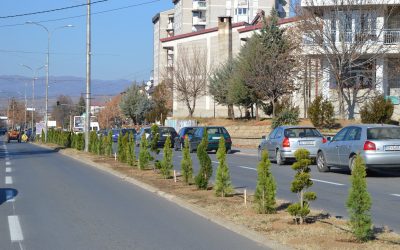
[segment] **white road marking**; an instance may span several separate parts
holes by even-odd
[[[212,161],[212,163],[220,164],[219,163],[218,161]]]
[[[5,165],[7,166],[11,165],[11,162],[7,161],[6,161]]]
[[[400,197],[400,194],[390,194],[390,195],[398,197]]]
[[[12,184],[13,184],[13,180],[11,176],[6,176],[5,179],[5,184],[9,185]]]
[[[256,170],[258,169],[249,167],[243,166],[238,166],[236,167],[246,169],[253,170],[258,171]]]
[[[6,167],[5,172],[7,173],[11,173],[11,168],[10,167]]]
[[[323,183],[334,185],[339,186],[343,186],[346,184],[344,184],[333,182],[326,181],[317,179],[310,179],[313,181]]]
[[[14,215],[10,216],[8,216],[8,221],[10,233],[10,237],[12,242],[21,241],[23,241],[23,236],[22,231],[19,220],[18,216]]]
[[[13,202],[15,201],[14,197],[14,193],[13,190],[6,190],[6,201],[9,202]]]

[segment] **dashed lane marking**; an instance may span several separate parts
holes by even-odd
[[[243,166],[238,166],[236,167],[246,169],[253,170],[257,171],[257,169],[255,168]]]
[[[18,216],[14,215],[10,216],[8,216],[8,221],[10,233],[10,237],[12,242],[23,241],[23,236],[22,231],[19,220]]]
[[[219,163],[218,161],[212,161],[212,163],[220,164]]]
[[[11,164],[11,162],[7,161],[6,161],[5,165],[8,166],[12,165]]]
[[[6,167],[5,172],[7,173],[11,173],[11,171],[12,171],[10,167]]]
[[[400,197],[400,194],[390,194],[390,195],[398,197]]]
[[[310,179],[313,181],[322,183],[334,185],[339,186],[343,186],[346,184],[344,184],[333,182],[326,181],[317,179]]]
[[[8,185],[9,185],[13,184],[13,180],[11,176],[6,176],[5,179],[5,184]]]

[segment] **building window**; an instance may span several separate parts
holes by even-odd
[[[236,8],[235,11],[235,15],[247,15],[248,9],[246,8]]]

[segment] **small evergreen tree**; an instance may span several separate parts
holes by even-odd
[[[275,117],[273,118],[272,123],[271,125],[273,129],[279,126],[286,125],[295,125],[299,124],[300,120],[299,119],[299,112],[298,108],[291,108],[289,109],[285,109]]]
[[[173,152],[171,146],[171,138],[172,137],[168,136],[164,145],[164,149],[163,151],[164,153],[163,158],[161,162],[161,172],[165,179],[169,178],[171,175],[171,171],[173,168]]]
[[[320,128],[332,128],[334,125],[335,121],[334,114],[335,116],[333,104],[330,101],[323,98],[322,95],[318,95],[313,101],[308,109],[308,115],[311,121],[315,127]]]
[[[104,140],[102,135],[101,134],[97,141],[97,146],[96,151],[97,155],[102,155],[104,150],[103,146],[103,142]]]
[[[181,169],[182,175],[185,183],[189,184],[190,180],[191,181],[193,173],[193,166],[191,157],[190,152],[189,145],[189,141],[187,137],[186,136],[184,143],[184,149],[183,147],[182,152]]]
[[[389,123],[393,114],[394,110],[394,106],[391,101],[390,99],[386,99],[382,94],[371,99],[370,101],[366,102],[360,110],[361,121],[364,123]]]
[[[351,187],[349,191],[349,195],[346,204],[348,209],[352,231],[357,240],[364,242],[369,240],[373,237],[372,222],[370,211],[372,202],[371,197],[367,190],[366,173],[366,168],[363,160],[361,156],[357,155],[353,160],[355,161],[354,166],[352,170],[352,174],[350,178],[351,183]]]
[[[262,153],[261,160],[258,165],[257,170],[257,183],[255,193],[255,201],[257,205],[257,209],[259,213],[263,214],[270,213],[275,213],[276,197],[276,183],[274,178],[270,170],[271,164],[270,160],[269,160],[267,151],[263,149]]]
[[[299,202],[292,204],[288,207],[288,211],[291,215],[295,217],[296,224],[297,223],[303,224],[305,218],[310,212],[309,203],[317,198],[315,192],[306,192],[306,190],[314,184],[311,179],[310,170],[311,160],[309,156],[309,151],[305,149],[298,149],[295,153],[296,162],[292,165],[292,169],[296,171],[296,174],[293,181],[291,185],[291,191],[297,194],[299,198]]]
[[[206,128],[201,142],[198,146],[197,149],[197,154],[200,165],[200,169],[196,177],[195,178],[195,182],[198,188],[201,189],[207,189],[209,180],[211,178],[213,169],[212,168],[212,163],[210,158],[207,152],[208,142],[208,134]]]
[[[156,159],[156,155],[158,155],[160,151],[158,147],[158,143],[160,136],[159,132],[159,128],[157,124],[153,124],[151,127],[151,135],[150,148],[153,153],[153,158]]]
[[[118,137],[117,144],[118,148],[117,151],[117,157],[118,161],[122,162],[122,159],[123,161],[125,151],[123,143],[123,137],[121,132],[120,132]]]
[[[122,149],[121,154],[122,152],[121,158],[121,162],[126,163],[127,163],[127,156],[128,148],[127,150],[128,146],[129,135],[127,132],[122,138]]]
[[[226,161],[226,151],[225,140],[223,136],[222,135],[219,141],[219,146],[217,151],[217,155],[216,155],[219,162],[218,169],[217,167],[216,173],[215,190],[215,194],[218,196],[225,197],[233,193],[233,188],[231,184],[231,180],[229,170],[229,168]]]
[[[126,149],[126,153],[127,163],[131,166],[133,166],[135,161],[134,143],[133,136],[131,132],[130,131],[128,138],[128,143]]]
[[[153,160],[152,159],[152,157],[150,154],[148,150],[148,145],[147,140],[145,134],[143,134],[140,142],[139,161],[139,168],[142,170],[148,167],[149,161]]]
[[[112,145],[113,145],[112,132],[111,130],[110,130],[106,139],[105,154],[108,156],[112,156],[113,152]]]

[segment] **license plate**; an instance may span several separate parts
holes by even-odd
[[[299,141],[299,145],[314,145],[314,141]]]
[[[400,151],[400,145],[388,145],[384,147],[384,150],[387,151]]]
[[[213,140],[219,140],[221,138],[219,137],[212,137]]]
[[[169,136],[169,134],[164,134],[161,136],[165,137]]]

